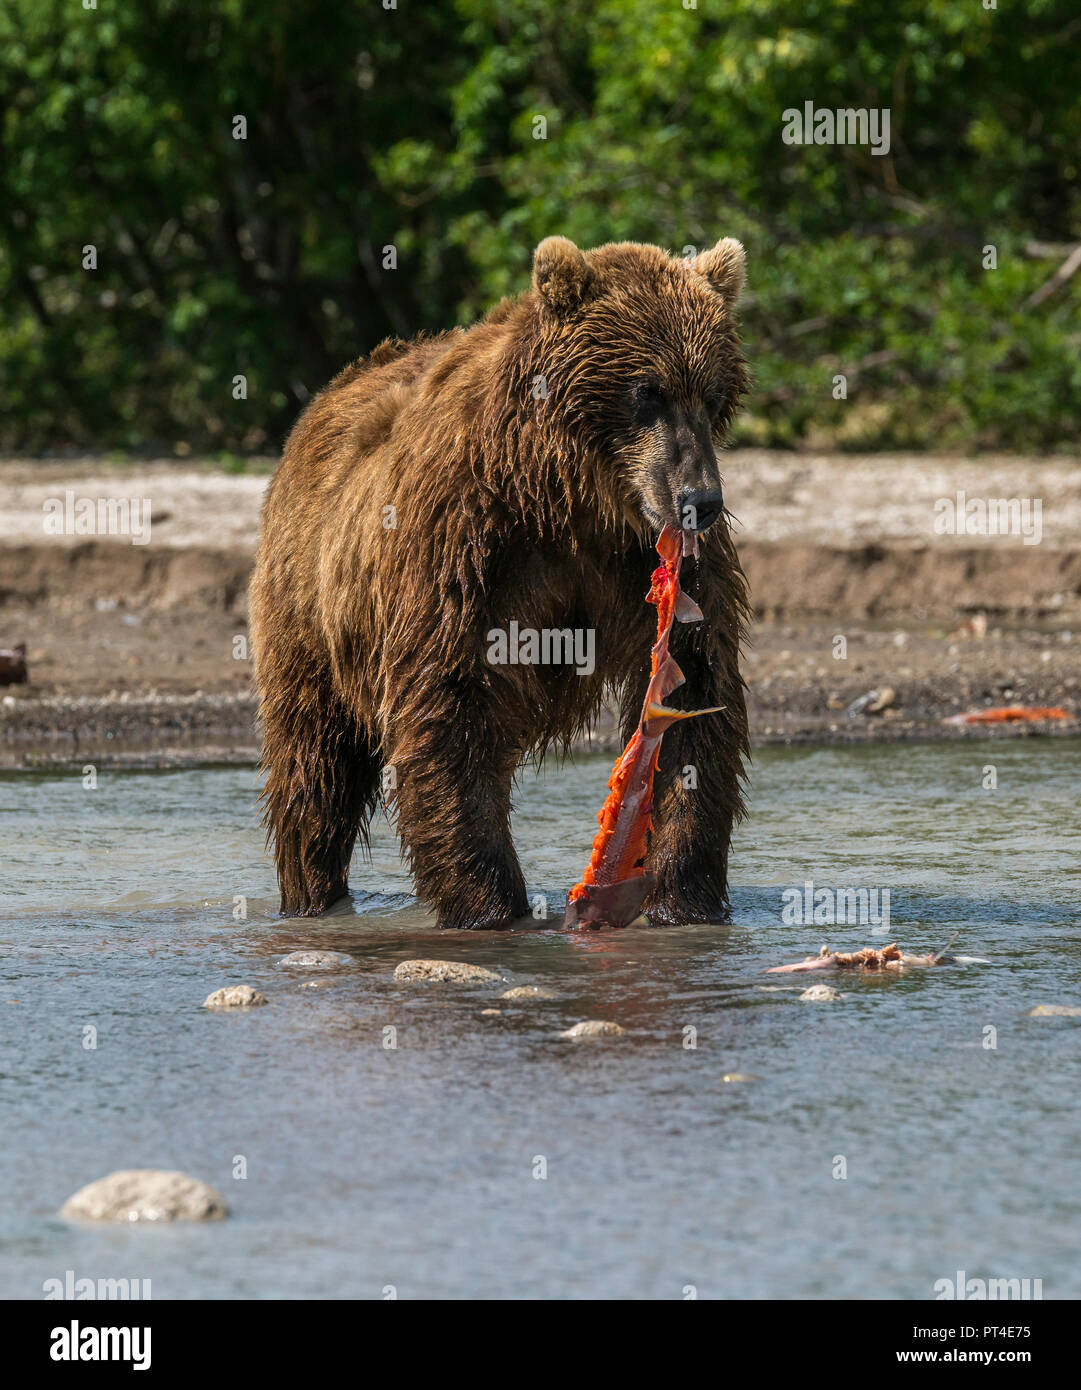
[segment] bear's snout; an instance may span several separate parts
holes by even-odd
[[[691,489],[681,491],[677,497],[677,506],[682,527],[686,530],[698,532],[705,531],[717,518],[723,509],[723,495],[719,489]]]

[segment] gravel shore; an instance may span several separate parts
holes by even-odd
[[[1081,706],[1081,471],[1073,460],[960,459],[890,456],[811,456],[738,450],[725,456],[726,492],[757,612],[745,660],[754,743],[816,743],[913,738],[1007,737],[1078,732],[1078,722],[967,728],[941,721],[964,711],[1002,705]],[[0,768],[80,763],[152,765],[256,759],[258,740],[247,650],[246,587],[258,531],[258,510],[271,463],[239,475],[173,462],[108,467],[87,459],[65,463],[15,460],[0,464],[0,649],[25,641],[30,683],[0,688]],[[74,497],[148,498],[152,522],[150,542],[43,534],[43,506],[70,491]],[[948,535],[935,531],[936,504],[960,491],[968,498],[1028,498],[1041,500],[1040,543],[1026,544],[1022,536]],[[617,745],[611,713],[600,716],[589,746],[608,752]],[[875,690],[882,708],[850,715],[845,711]]]

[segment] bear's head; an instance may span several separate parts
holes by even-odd
[[[745,258],[742,244],[728,237],[693,258],[679,259],[653,246],[623,242],[584,252],[563,236],[543,240],[534,252],[533,297],[550,413],[547,418],[569,448],[587,448],[619,503],[616,509],[636,523],[658,528],[667,522],[694,532],[703,531],[720,515],[723,505],[717,450],[748,381],[731,313],[745,282]]]

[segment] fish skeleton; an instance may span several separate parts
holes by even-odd
[[[989,963],[982,958],[950,955],[949,950],[959,935],[955,931],[943,950],[923,955],[904,953],[895,942],[879,949],[869,947],[850,953],[832,952],[825,946],[821,947],[819,954],[799,962],[770,968],[762,973],[804,973],[850,969],[875,973],[888,969],[897,970],[913,966],[932,967],[945,964]]]
[[[679,586],[679,570],[684,554],[697,554],[697,536],[665,524],[655,545],[662,562],[654,572],[646,601],[658,607],[657,639],[652,649],[651,673],[637,730],[615,766],[608,782],[609,794],[598,816],[599,830],[594,840],[591,858],[581,881],[569,891],[564,926],[605,923],[614,927],[627,926],[640,915],[642,904],[656,879],[643,867],[650,833],[654,778],[663,734],[674,722],[721,711],[723,707],[686,711],[667,707],[663,700],[686,679],[668,649],[673,621],[691,622],[703,620],[703,613]]]

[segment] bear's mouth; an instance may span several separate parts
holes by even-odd
[[[682,536],[684,557],[691,556],[698,558],[700,551],[700,537],[717,518],[711,515],[704,525],[694,528],[680,525],[680,508],[674,500],[673,511],[676,520],[667,519],[662,515],[644,498],[640,498],[640,509],[648,524],[659,533],[666,526],[673,526]]]

